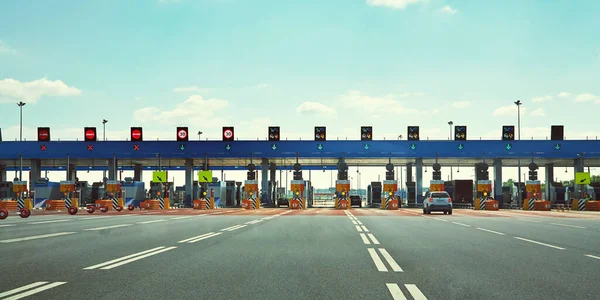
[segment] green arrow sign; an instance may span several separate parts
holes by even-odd
[[[322,150],[323,149],[323,145],[322,144],[318,144],[317,148],[318,150]]]
[[[276,150],[277,149],[277,145],[276,144],[272,144],[271,148],[273,149],[271,150]]]
[[[462,144],[458,144],[458,146],[457,146],[459,150],[463,150],[464,149],[464,145]]]
[[[554,148],[557,150],[560,150],[561,148],[561,144],[555,144]]]
[[[410,148],[412,149],[410,150],[415,150],[416,148],[416,144],[412,143],[414,144],[411,144]]]
[[[231,147],[228,143],[225,147],[226,150],[230,150],[231,148]]]
[[[512,149],[512,145],[510,144],[506,144],[505,148],[508,150]]]
[[[364,147],[365,150],[368,150],[370,148],[369,144],[365,144]]]
[[[184,144],[180,144],[179,147],[180,150],[183,151],[184,151],[186,147],[185,146]]]

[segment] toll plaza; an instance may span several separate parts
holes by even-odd
[[[337,170],[334,195],[334,207],[338,209],[351,208],[351,180],[348,176],[348,166],[386,166],[385,182],[372,182],[369,188],[369,205],[388,209],[403,206],[397,194],[398,184],[394,184],[394,168],[400,166],[406,169],[406,178],[400,180],[407,188],[407,207],[419,207],[423,200],[423,169],[430,165],[433,170],[434,181],[430,183],[431,190],[445,190],[451,195],[455,208],[462,205],[486,210],[486,203],[493,200],[491,208],[516,207],[529,210],[538,207],[545,210],[548,206],[566,202],[570,197],[573,209],[596,209],[600,192],[589,180],[589,173],[584,172],[584,166],[600,167],[600,140],[466,140],[466,128],[451,141],[419,140],[417,126],[408,126],[409,140],[373,140],[372,134],[365,134],[362,141],[327,140],[325,127],[315,127],[315,141],[281,140],[272,133],[266,141],[242,141],[233,139],[233,127],[223,128],[223,141],[143,141],[141,128],[132,128],[131,141],[54,141],[46,140],[15,142],[0,142],[0,190],[4,191],[11,182],[7,178],[7,171],[30,170],[26,194],[33,208],[66,209],[72,206],[90,206],[103,210],[120,210],[125,208],[166,209],[173,207],[191,207],[201,209],[240,206],[250,210],[276,206],[277,190],[275,170],[293,170],[293,180],[289,182],[295,190],[290,208],[312,208],[313,198],[310,174],[311,170]],[[518,166],[529,169],[529,181],[515,183],[522,199],[507,199],[503,195],[502,168]],[[572,167],[579,178],[569,195],[553,180],[555,167]],[[475,166],[474,180],[442,180],[441,166]],[[247,180],[240,182],[220,181],[212,175],[212,170],[236,170],[241,168],[247,169]],[[101,182],[82,185],[76,178],[77,171],[106,170],[109,175]],[[65,182],[50,182],[41,176],[43,170],[64,170],[66,174]],[[167,180],[170,170],[185,170],[185,184],[179,188]],[[148,170],[154,171],[148,193],[142,193],[141,173]],[[546,170],[544,177],[548,183],[542,192],[537,172],[539,164],[543,164]],[[119,170],[134,170],[134,177],[120,181]],[[16,202],[22,192],[4,193]],[[493,167],[494,181],[489,180],[490,166]],[[24,179],[11,181],[23,185]],[[540,199],[543,191],[547,199]],[[308,170],[308,181],[303,173]]]

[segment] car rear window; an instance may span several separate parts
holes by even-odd
[[[446,193],[441,193],[437,192],[439,193],[432,193],[432,198],[447,198],[450,196]]]

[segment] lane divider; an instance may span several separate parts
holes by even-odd
[[[362,225],[361,226],[363,231],[365,232],[369,232],[369,231],[366,226]]]
[[[572,225],[557,223],[550,223],[548,224],[554,225],[566,227],[582,229],[586,229],[586,227]]]
[[[461,223],[455,222],[451,222],[454,224],[466,227],[471,227],[473,226],[469,225]]]
[[[600,257],[592,255],[583,255],[590,258],[592,258],[600,260]]]
[[[165,252],[171,250],[178,248],[174,246],[166,248],[164,245],[160,247],[154,248],[119,258],[106,262],[92,266],[84,268],[84,270],[91,270],[98,269],[107,270],[115,268],[144,258]]]
[[[565,250],[565,248],[560,247],[544,243],[536,241],[523,238],[519,237],[513,237],[516,239],[532,243],[545,246],[548,247],[560,250]]]
[[[131,226],[134,224],[118,224],[120,225],[116,225],[101,227],[93,228],[83,229],[86,231],[96,231],[110,229],[125,227]]]
[[[27,223],[32,225],[45,224],[54,223],[65,222],[72,221],[72,219],[62,219],[58,220],[44,221],[34,222]]]
[[[10,239],[6,240],[0,240],[0,243],[11,243],[25,241],[40,239],[52,237],[62,236],[67,235],[74,234],[77,232],[61,232],[57,233],[41,235],[27,237]]]
[[[4,300],[15,300],[27,297],[41,292],[47,290],[54,288],[67,283],[68,282],[55,282],[51,283],[44,281],[40,281],[18,288],[5,292],[0,293],[0,297]],[[3,297],[14,295],[8,298]]]
[[[374,248],[369,248],[367,249],[378,271],[383,272],[388,272],[388,270],[383,261],[379,256]],[[402,268],[401,268],[389,253],[383,248],[379,248],[379,251],[383,257],[387,262],[392,270],[395,272],[403,272]]]
[[[199,238],[188,241],[187,243],[191,244],[194,243],[198,242],[202,240],[214,237],[223,234],[219,232],[220,233],[215,233],[209,234]]]
[[[379,245],[380,243],[374,236],[373,234],[369,233],[367,234],[370,239],[372,240],[373,244],[375,244]]]
[[[184,243],[200,238],[210,235],[215,234],[215,232],[212,232],[204,234],[194,237],[179,241],[178,243]]]
[[[370,240],[367,237],[364,233],[360,233],[360,236],[364,244],[371,244]]]
[[[480,230],[496,234],[501,235],[506,235],[503,233],[499,232],[483,228],[477,227],[478,230]]]
[[[181,217],[176,217],[170,219],[172,220],[180,220],[195,217],[193,216],[183,216]]]
[[[356,230],[359,232],[363,232],[362,228],[360,226],[356,225],[355,226]]]
[[[165,219],[161,219],[159,220],[153,220],[149,221],[139,222],[136,224],[148,224],[162,222],[166,221]]]
[[[14,224],[2,224],[1,226],[0,224],[0,228],[3,227],[11,227],[16,225]]]
[[[394,300],[404,300],[408,299],[404,294],[398,284],[392,283],[387,283],[386,285],[391,295]],[[404,285],[411,297],[416,300],[427,300],[427,299],[416,285],[412,284],[406,284]]]
[[[228,231],[230,232],[235,230],[240,229],[247,226],[248,225],[234,225],[236,226],[232,226],[221,230],[222,231]]]

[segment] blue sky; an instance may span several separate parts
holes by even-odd
[[[546,138],[552,124],[564,124],[567,138],[599,137],[597,112],[600,107],[600,1],[560,1],[332,0],[274,1],[240,0],[30,1],[6,0],[0,2],[0,126],[5,140],[18,138],[18,101],[27,101],[24,112],[25,139],[34,139],[36,126],[51,126],[53,138],[81,139],[83,126],[101,126],[102,118],[108,119],[107,138],[126,139],[129,126],[143,126],[145,138],[174,139],[174,126],[189,126],[191,131],[203,130],[203,138],[220,139],[220,126],[236,126],[236,137],[246,139],[265,138],[268,125],[281,125],[283,137],[311,139],[313,125],[328,125],[328,137],[358,139],[360,125],[373,125],[375,138],[393,139],[406,132],[406,125],[421,125],[421,135],[436,139],[448,139],[447,121],[469,126],[469,137],[500,138],[501,125],[516,124],[516,110],[512,101],[523,100],[522,137]]]

